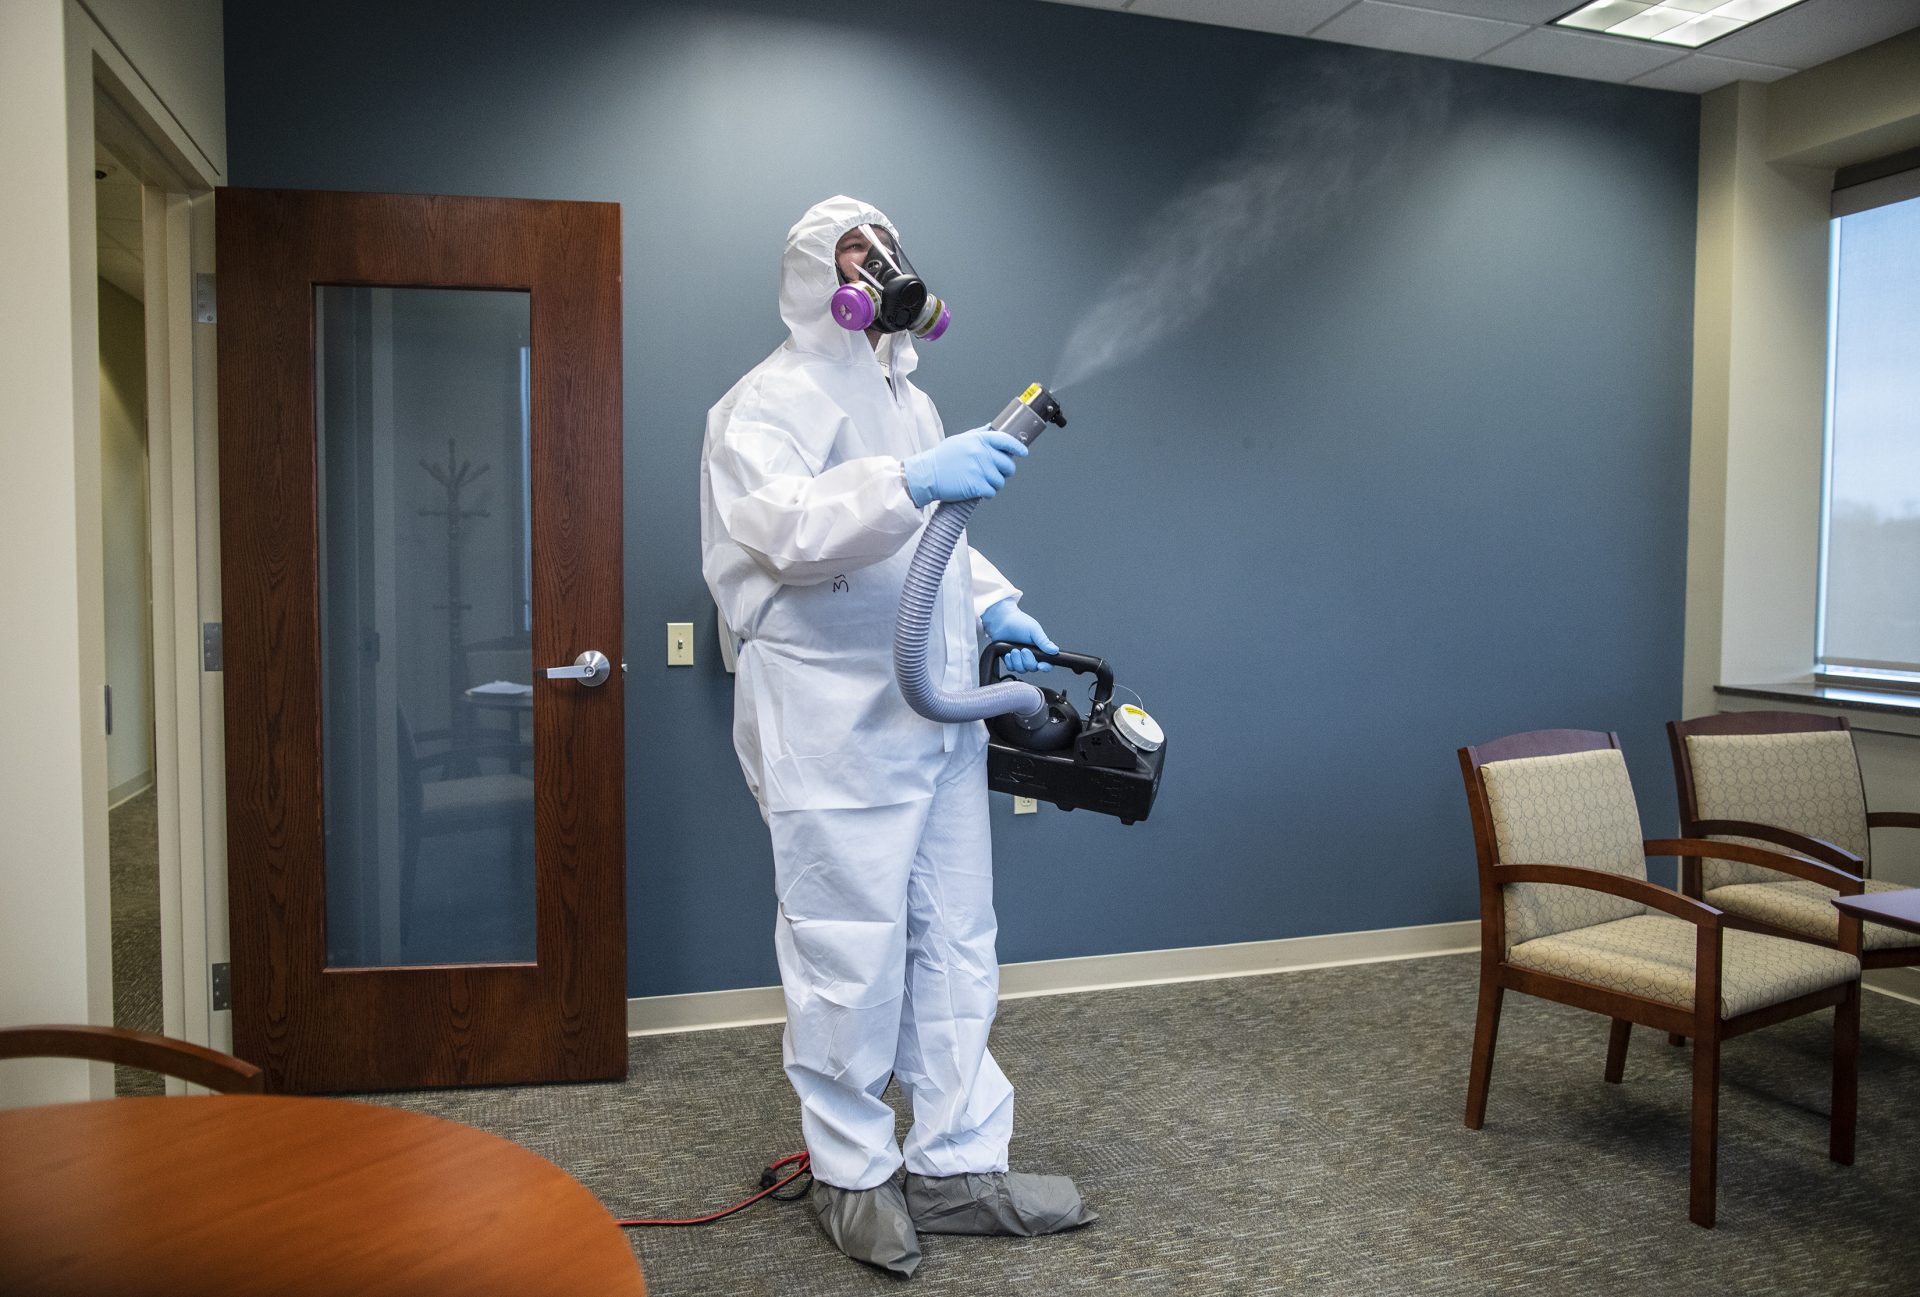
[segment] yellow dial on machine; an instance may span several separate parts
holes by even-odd
[[[1163,730],[1145,710],[1135,704],[1123,704],[1114,713],[1114,726],[1132,747],[1141,752],[1156,752],[1165,742]]]

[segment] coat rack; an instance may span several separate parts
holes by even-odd
[[[486,508],[461,508],[461,496],[466,489],[489,471],[491,465],[483,463],[476,468],[468,460],[457,460],[454,438],[449,437],[445,465],[419,460],[422,467],[443,488],[446,498],[445,508],[416,510],[421,516],[446,518],[446,602],[434,607],[447,610],[448,705],[449,728],[458,731],[467,729],[468,709],[462,706],[467,683],[458,665],[464,660],[465,637],[462,614],[471,606],[464,601],[462,561],[464,519],[489,517]]]

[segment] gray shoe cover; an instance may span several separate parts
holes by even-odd
[[[907,1175],[905,1199],[915,1228],[926,1233],[1034,1236],[1073,1229],[1098,1220],[1097,1215],[1085,1206],[1073,1181],[1066,1176],[1001,1172],[937,1177]]]
[[[851,1258],[909,1277],[923,1260],[913,1223],[899,1185],[891,1180],[861,1191],[843,1189],[816,1181],[809,1195],[819,1226],[836,1247]]]

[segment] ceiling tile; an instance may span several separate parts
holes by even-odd
[[[1802,69],[1812,67],[1920,25],[1920,4],[1913,0],[1805,0],[1801,4],[1753,24],[1750,28],[1715,41],[1707,48],[1714,56]]]
[[[1135,0],[1128,10],[1132,13],[1288,35],[1304,35],[1352,5],[1356,0]]]
[[[1670,46],[1545,28],[1534,30],[1484,56],[1479,62],[1540,72],[1621,83],[1686,57],[1685,53]]]
[[[1822,63],[1920,26],[1920,0],[1808,0],[1708,45],[1693,63],[1682,47],[1642,43],[1543,26],[1577,7],[1578,0],[1049,0],[1059,3],[1264,32],[1296,35],[1402,51],[1668,89],[1699,92],[1736,79],[1773,80],[1782,69],[1798,70]],[[1604,42],[1606,50],[1579,42]]]
[[[1432,11],[1376,0],[1363,0],[1313,32],[1315,38],[1454,59],[1472,59],[1528,30],[1524,25]]]
[[[1693,54],[1632,80],[1630,85],[1700,94],[1740,80],[1767,82],[1791,74],[1795,69],[1739,61],[1702,54]]]
[[[1404,0],[1408,7],[1528,24],[1546,23],[1562,16],[1580,5],[1581,0]]]

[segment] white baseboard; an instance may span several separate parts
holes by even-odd
[[[1011,999],[1254,975],[1468,952],[1479,948],[1479,920],[1262,941],[1006,964],[1001,969],[1001,999]],[[627,1019],[629,1035],[647,1035],[784,1022],[784,999],[778,985],[731,990],[629,999]]]
[[[155,779],[152,771],[146,771],[114,787],[109,792],[109,810],[116,809],[125,802],[147,791],[154,786]]]
[[[1920,1004],[1920,968],[1903,966],[1867,970],[1863,976],[1863,987],[1897,999]]]
[[[721,1029],[783,1022],[785,1015],[782,988],[776,985],[707,992],[634,998],[627,1001],[627,1027],[629,1036]]]

